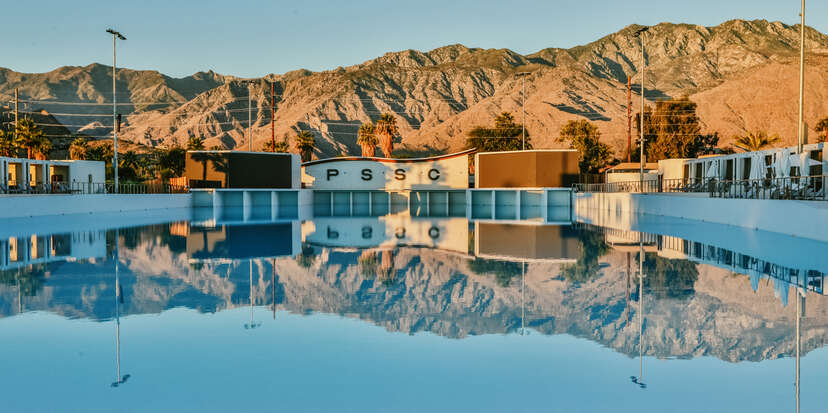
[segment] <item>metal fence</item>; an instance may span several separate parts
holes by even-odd
[[[723,180],[704,178],[668,179],[651,180],[642,182],[636,181],[599,184],[574,184],[573,189],[578,192],[601,192],[614,193],[619,192],[642,193],[707,193],[710,197],[723,198],[810,200],[828,200],[825,187],[828,182],[828,175],[817,175],[796,177],[731,180]]]
[[[158,194],[185,193],[189,191],[188,187],[184,186],[156,183],[119,183],[116,190],[115,184],[110,181],[105,183],[73,183],[71,186],[71,193],[94,194],[110,194],[114,193],[127,194]]]
[[[76,182],[72,183],[56,182],[46,184],[41,184],[28,186],[18,185],[0,186],[0,194],[110,194],[114,193],[129,194],[156,194],[185,193],[189,191],[188,187],[184,186],[156,183],[119,183],[116,193],[114,183],[109,182],[105,183],[88,183]]]

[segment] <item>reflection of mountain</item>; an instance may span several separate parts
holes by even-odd
[[[484,334],[500,334],[514,331],[521,326],[521,303],[525,303],[526,325],[543,334],[569,334],[595,341],[630,356],[638,353],[637,304],[632,305],[631,326],[625,316],[627,288],[626,253],[616,250],[599,258],[598,274],[577,284],[565,280],[561,263],[528,263],[524,296],[521,292],[521,276],[515,272],[507,283],[497,277],[498,271],[477,268],[468,256],[437,250],[407,247],[389,251],[377,251],[373,265],[364,251],[315,248],[315,257],[306,268],[290,257],[275,259],[277,275],[272,272],[271,260],[254,260],[253,269],[255,305],[270,305],[275,297],[278,308],[298,313],[323,312],[358,318],[401,333],[430,332],[452,338]],[[699,266],[693,294],[661,294],[657,289],[659,281],[655,276],[644,292],[645,328],[645,354],[661,357],[695,357],[708,355],[731,361],[771,359],[792,354],[794,309],[775,298],[773,284],[762,281],[754,293],[749,278],[705,265]],[[186,253],[184,237],[171,235],[169,228],[161,226],[121,234],[121,280],[125,297],[124,314],[156,313],[174,307],[188,307],[205,313],[249,304],[249,272],[247,261],[214,261],[192,262]],[[45,273],[45,285],[32,297],[23,297],[24,309],[48,311],[66,316],[105,320],[113,317],[114,286],[113,263],[112,259],[50,264]],[[806,351],[824,346],[828,340],[828,298],[809,293],[802,340]],[[17,312],[17,290],[13,284],[0,286],[0,311],[7,316]],[[667,269],[681,272],[687,261],[679,261]],[[366,266],[383,277],[366,275]],[[667,265],[662,263],[649,267],[652,272]],[[632,280],[631,297],[638,297]]]

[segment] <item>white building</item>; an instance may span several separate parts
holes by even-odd
[[[0,193],[48,193],[61,192],[92,193],[103,187],[99,185],[92,185],[105,183],[105,163],[100,161],[62,160],[40,160],[21,158],[0,157]]]

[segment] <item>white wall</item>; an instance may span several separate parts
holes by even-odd
[[[575,210],[578,215],[586,214],[587,209],[609,211],[616,219],[623,220],[635,214],[645,214],[675,217],[762,230],[822,241],[828,241],[828,202],[814,201],[734,199],[711,198],[704,194],[660,194],[654,193],[644,194],[622,193],[576,193],[575,198]]]
[[[105,163],[98,161],[85,161],[76,160],[72,161],[69,161],[69,168],[70,182],[88,183],[88,175],[92,175],[92,183],[105,183]]]
[[[30,217],[53,215],[63,215],[85,213],[114,212],[181,208],[190,208],[192,202],[190,194],[142,194],[138,195],[118,194],[95,194],[73,195],[54,194],[52,195],[24,195],[0,196],[0,219],[5,218]]]
[[[635,182],[639,182],[641,178],[640,176],[640,172],[621,172],[617,173],[606,173],[607,183]],[[658,181],[658,172],[645,170],[644,177],[644,181]]]

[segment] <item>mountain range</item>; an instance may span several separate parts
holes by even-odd
[[[271,97],[275,104],[275,139],[292,139],[297,130],[312,130],[317,140],[316,158],[360,153],[356,134],[361,123],[376,120],[382,112],[394,112],[401,130],[400,154],[427,154],[451,152],[464,147],[466,134],[473,126],[490,124],[496,114],[508,110],[521,122],[525,87],[525,122],[535,148],[554,148],[566,145],[556,140],[561,126],[569,120],[586,119],[596,123],[603,138],[621,157],[627,142],[627,78],[632,78],[633,115],[639,108],[642,52],[639,40],[631,35],[641,26],[633,25],[585,45],[568,49],[548,48],[525,56],[507,49],[486,49],[452,45],[425,52],[410,50],[389,53],[361,64],[318,72],[301,70],[249,80],[207,71],[176,79],[155,71],[117,70],[118,109],[125,117],[122,138],[150,146],[185,144],[189,136],[203,136],[208,146],[247,150],[248,98],[252,109],[253,150],[259,150],[271,136]],[[720,146],[730,145],[733,135],[757,129],[780,134],[784,144],[795,144],[798,109],[799,27],[776,22],[732,20],[714,27],[667,23],[655,25],[643,37],[646,70],[644,95],[649,104],[657,100],[687,96],[697,104],[703,132],[721,134]],[[112,123],[112,72],[109,66],[94,64],[83,67],[62,67],[48,73],[28,74],[0,68],[0,99],[7,102],[18,87],[24,112],[47,113],[73,132],[100,138],[110,134]],[[805,121],[811,126],[828,114],[828,36],[808,27],[806,31],[806,70]]]

